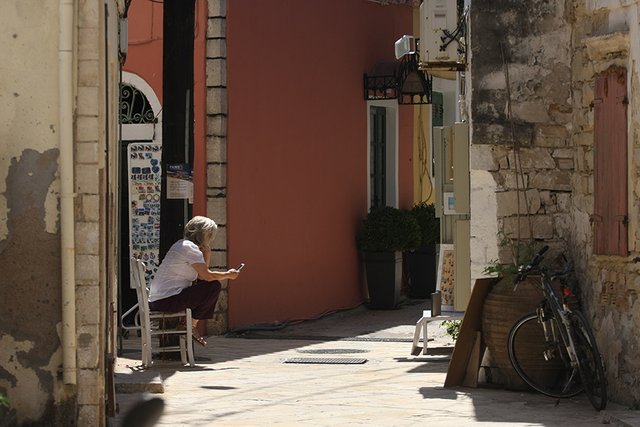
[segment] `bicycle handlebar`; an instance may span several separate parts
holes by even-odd
[[[540,263],[543,258],[543,256],[547,251],[549,248],[549,246],[545,244],[535,256],[531,262],[530,264],[532,267],[536,266]]]
[[[532,259],[528,264],[524,265],[524,264],[519,267],[519,270],[514,280],[514,284],[521,282],[526,278],[529,272],[537,266],[538,266],[544,257],[544,253],[545,254],[549,248],[549,246],[545,244],[539,251]]]

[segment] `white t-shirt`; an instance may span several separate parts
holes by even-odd
[[[197,279],[197,272],[191,265],[199,263],[205,264],[204,256],[196,244],[188,240],[182,239],[172,245],[162,261],[150,285],[149,302],[155,301],[179,294],[183,289],[191,286],[193,281]]]

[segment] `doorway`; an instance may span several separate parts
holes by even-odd
[[[159,263],[158,253],[159,245],[161,176],[160,164],[162,148],[162,115],[160,102],[151,86],[138,75],[123,71],[120,88],[120,112],[119,117],[121,129],[119,152],[120,159],[119,182],[119,221],[121,225],[118,244],[119,252],[119,292],[118,302],[120,338],[127,332],[128,328],[136,326],[136,311],[137,298],[135,290],[130,288],[129,258],[135,257],[143,260],[147,266],[147,282],[151,279]],[[122,318],[124,313],[130,313]]]

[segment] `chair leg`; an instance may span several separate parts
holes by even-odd
[[[193,339],[189,337],[185,339],[188,341],[186,345],[187,351],[188,362],[191,368],[195,366],[194,354],[193,345]]]
[[[428,334],[427,329],[428,331],[428,325],[429,321],[425,318],[423,321],[423,347],[422,354],[425,355],[427,354],[428,342]]]
[[[141,335],[142,347],[142,365],[145,367],[151,367],[152,363],[152,356],[151,339],[150,334],[148,330],[146,332],[143,328]]]
[[[179,338],[180,344],[180,352],[181,362],[184,366],[187,362],[187,350],[188,344],[186,344],[186,336],[182,334]]]
[[[413,341],[412,345],[411,354],[415,356],[419,355],[423,348],[426,348],[426,343],[424,343],[422,348],[419,346],[420,336],[424,326],[425,318],[423,317],[416,322],[416,328],[415,326]]]
[[[195,367],[192,331],[192,316],[191,309],[187,309],[186,316],[187,327],[186,342],[187,356],[190,367]]]

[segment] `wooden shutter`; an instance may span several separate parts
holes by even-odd
[[[627,256],[628,252],[628,212],[627,199],[628,195],[627,174],[627,119],[626,70],[619,68],[612,68],[596,79],[594,103],[594,147],[595,151],[594,202],[594,254]]]

